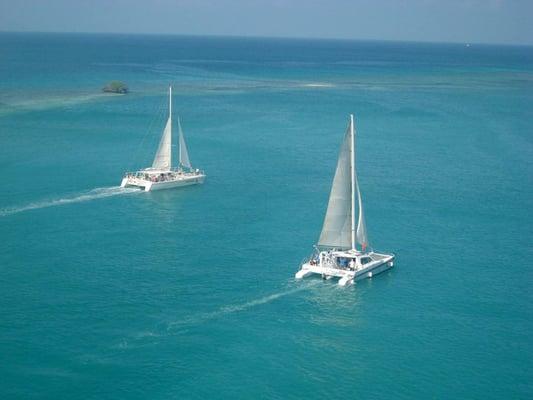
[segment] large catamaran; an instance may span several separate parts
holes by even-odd
[[[319,274],[325,279],[336,277],[340,278],[338,284],[342,286],[350,285],[355,281],[370,277],[386,270],[393,266],[394,255],[376,253],[369,248],[361,195],[356,174],[355,161],[355,132],[353,115],[350,115],[350,121],[341,148],[322,230],[319,240],[311,257],[301,265],[301,269],[296,273],[295,278],[300,279],[312,274]],[[355,208],[357,198],[358,211],[357,224]]]
[[[134,172],[127,172],[122,179],[121,187],[131,186],[140,188],[146,191],[165,189],[203,183],[206,176],[204,172],[198,169],[193,169],[191,165],[180,121],[178,116],[179,148],[179,162],[177,167],[172,168],[172,88],[169,86],[169,116],[160,141],[158,149],[151,167]]]

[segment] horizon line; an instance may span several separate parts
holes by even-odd
[[[267,39],[325,41],[367,42],[409,43],[416,44],[434,44],[495,46],[524,47],[533,47],[533,43],[486,42],[450,41],[418,40],[410,40],[363,38],[327,37],[279,36],[247,35],[221,34],[200,34],[178,33],[142,32],[102,32],[86,31],[82,32],[68,31],[27,31],[5,30],[0,30],[0,34],[46,34],[69,35],[86,35],[147,36],[169,36],[206,38]]]

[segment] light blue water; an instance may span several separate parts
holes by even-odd
[[[169,37],[0,34],[0,398],[167,399],[416,398],[525,399],[533,396],[532,208],[533,204],[533,48],[366,42]],[[356,113],[358,132],[358,165],[371,243],[375,249],[397,253],[397,269],[347,288],[313,279],[298,284],[292,279],[301,259],[311,251],[320,231],[338,150],[350,112]],[[181,116],[193,164],[206,170],[208,177],[204,186],[150,193],[125,192],[116,188],[124,171],[149,165],[163,127],[167,84],[173,83],[175,109]],[[132,90],[127,96],[101,95],[100,88],[113,78],[126,81]]]

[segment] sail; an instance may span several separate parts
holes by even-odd
[[[347,249],[351,248],[351,220],[352,216],[351,203],[352,188],[351,177],[351,131],[349,127],[345,135],[341,148],[334,178],[331,190],[326,214],[321,234],[318,243],[319,246],[341,249]]]
[[[169,117],[162,135],[157,152],[152,165],[152,168],[159,169],[167,170],[171,168],[171,127],[172,123],[171,121],[171,117]]]
[[[362,200],[360,189],[358,182],[356,165],[355,160],[355,128],[353,120],[353,116],[351,116],[351,123],[353,131],[353,144],[354,148],[353,161],[353,179],[355,192],[357,196],[358,206],[358,213],[359,211],[357,226],[355,232],[354,248],[356,243],[361,245],[363,251],[365,251],[368,245],[368,240],[366,226],[363,209]]]
[[[362,250],[365,251],[368,245],[368,240],[365,220],[364,217],[362,201],[361,195],[357,179],[357,176],[355,176],[355,182],[358,200],[359,210],[359,214],[357,227],[356,232],[356,241],[362,246]]]
[[[183,133],[180,122],[179,117],[178,118],[179,142],[179,164],[187,168],[191,168],[191,165],[186,145]]]

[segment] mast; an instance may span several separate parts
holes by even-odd
[[[354,119],[353,114],[350,114],[350,127],[351,145],[351,149],[350,153],[351,157],[350,163],[351,161],[351,245],[352,249],[355,249],[356,236],[355,217],[355,142],[354,123]]]
[[[169,85],[169,116],[168,120],[169,128],[169,143],[170,151],[171,153],[172,139],[172,87],[173,86]],[[172,165],[172,158],[170,154],[169,165],[169,169],[171,169]]]

